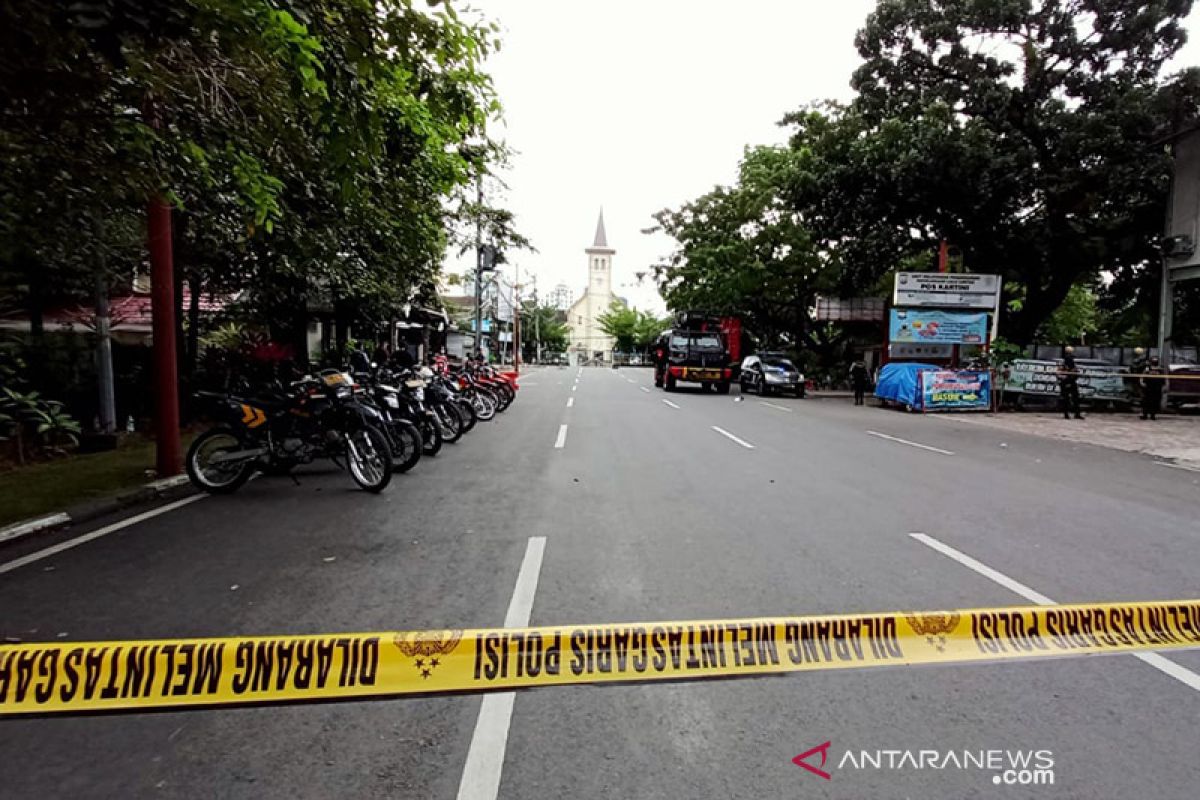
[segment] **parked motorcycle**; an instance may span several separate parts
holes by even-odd
[[[391,480],[391,447],[379,411],[355,397],[353,380],[346,373],[328,369],[315,378],[308,376],[285,389],[278,387],[252,394],[200,392],[195,397],[210,404],[219,424],[200,434],[189,448],[185,465],[192,484],[209,493],[231,493],[239,489],[257,470],[281,475],[297,465],[328,457],[345,469],[362,489],[380,493]]]

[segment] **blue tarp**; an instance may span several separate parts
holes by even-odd
[[[937,366],[929,364],[892,362],[883,366],[878,377],[875,394],[878,398],[914,408],[919,408],[922,403],[919,396],[918,375],[919,370],[938,370]]]

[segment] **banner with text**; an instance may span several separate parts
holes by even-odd
[[[986,341],[988,330],[988,319],[986,314],[913,309],[892,309],[890,320],[890,342],[895,343],[955,344],[980,344]]]
[[[991,375],[987,371],[924,370],[920,372],[920,387],[922,408],[927,411],[948,410],[966,410],[970,409],[987,410],[990,406]]]

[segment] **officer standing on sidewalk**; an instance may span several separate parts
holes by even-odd
[[[1063,361],[1059,375],[1060,385],[1060,394],[1064,419],[1070,419],[1072,412],[1075,419],[1083,419],[1080,409],[1080,399],[1078,385],[1078,371],[1072,346],[1067,346],[1064,350]]]
[[[850,381],[854,392],[854,404],[857,406],[864,405],[865,401],[865,393],[869,383],[869,373],[861,357],[853,362],[849,372]]]
[[[1158,357],[1151,357],[1149,361],[1149,365],[1144,368],[1147,376],[1141,379],[1142,397],[1141,396],[1142,409],[1141,420],[1155,420],[1157,414],[1161,408],[1166,373],[1160,365]],[[1149,377],[1151,376],[1164,376],[1162,377]]]

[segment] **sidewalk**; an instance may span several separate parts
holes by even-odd
[[[1008,412],[1000,414],[954,414],[953,421],[987,426],[999,429],[1141,453],[1200,468],[1200,417],[1163,415],[1156,421],[1144,421],[1134,414],[1089,414],[1085,420],[1066,420],[1058,413],[1033,413]],[[939,417],[952,417],[948,414]]]

